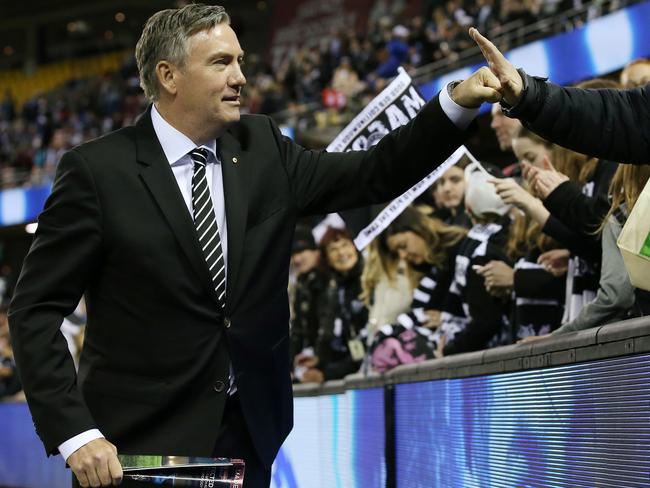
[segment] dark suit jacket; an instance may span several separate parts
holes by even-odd
[[[283,137],[267,116],[245,116],[217,141],[221,156],[228,228],[228,268],[225,316],[220,310],[188,210],[153,129],[149,112],[136,124],[75,148],[61,158],[52,192],[40,217],[37,234],[24,264],[10,309],[10,324],[16,358],[36,428],[48,453],[55,453],[59,444],[85,430],[97,427],[124,453],[198,455],[211,456],[225,401],[229,356],[233,364],[242,407],[254,443],[264,463],[269,465],[292,426],[292,390],[290,378],[287,279],[292,236],[296,220],[300,215],[330,212],[390,200],[427,174],[462,142],[464,136],[443,113],[436,99],[425,106],[414,121],[388,135],[371,151],[340,154],[307,151]],[[87,300],[88,322],[78,381],[62,335],[58,332],[62,318],[72,312],[84,292]]]
[[[536,77],[526,76],[528,88],[521,100],[510,111],[509,115],[521,119],[526,126],[548,140],[581,153],[608,160],[633,164],[650,164],[650,84],[632,90],[564,88]]]

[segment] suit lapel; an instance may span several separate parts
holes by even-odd
[[[136,125],[136,145],[137,159],[140,164],[140,176],[152,195],[163,214],[195,273],[210,292],[212,297],[217,301],[217,297],[197,237],[193,222],[170,166],[159,143],[152,124],[150,110],[141,116]]]
[[[224,194],[228,233],[228,259],[226,299],[226,313],[230,314],[235,306],[237,297],[233,297],[234,288],[241,263],[248,208],[248,197],[244,179],[244,166],[248,162],[242,159],[241,147],[238,141],[230,132],[226,132],[219,140],[219,148],[221,160],[224,189]]]

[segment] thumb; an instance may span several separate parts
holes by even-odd
[[[477,98],[484,102],[497,103],[501,101],[502,97],[501,93],[497,90],[493,88],[486,86],[476,87],[476,92]]]

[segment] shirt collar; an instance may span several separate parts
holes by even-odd
[[[180,162],[189,152],[196,148],[196,144],[184,134],[167,122],[161,115],[154,104],[151,110],[151,115],[153,127],[165,155],[170,165]],[[216,154],[216,140],[212,140],[207,144],[200,146],[212,153],[213,158],[209,158],[208,163],[212,161],[218,161]]]

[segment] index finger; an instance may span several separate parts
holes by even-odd
[[[469,34],[477,44],[486,60],[491,64],[503,63],[506,59],[493,43],[485,37],[476,28],[470,27]]]

